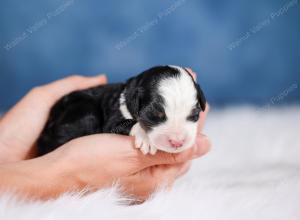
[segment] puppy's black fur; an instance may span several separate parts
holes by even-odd
[[[158,66],[145,71],[137,76],[130,79],[125,83],[113,84],[104,85],[81,91],[74,92],[65,96],[55,104],[50,113],[48,121],[37,143],[38,147],[38,154],[42,155],[51,151],[71,140],[83,136],[100,133],[114,133],[128,135],[131,129],[135,123],[139,122],[146,131],[152,129],[157,125],[167,120],[164,111],[163,105],[164,101],[157,91],[157,84],[163,78],[174,77],[178,77],[179,73],[177,69],[166,66]],[[199,85],[195,83],[195,87],[197,90],[198,106],[195,106],[196,111],[205,109],[206,100],[203,93]],[[133,118],[131,119],[125,119],[120,111],[120,93],[124,93],[127,108]],[[188,120],[198,120],[198,114],[193,110]]]

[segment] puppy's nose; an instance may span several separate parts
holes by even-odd
[[[185,141],[184,139],[180,140],[169,139],[169,142],[172,147],[177,148],[182,147]]]

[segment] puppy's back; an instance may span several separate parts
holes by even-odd
[[[47,122],[37,142],[38,151],[38,155],[42,155],[54,150],[58,147],[73,139],[84,136],[93,134],[102,133],[105,120],[109,118],[109,116],[119,109],[119,104],[118,100],[120,95],[124,88],[124,84],[109,84],[80,91],[77,91],[69,94],[60,99],[52,108]]]

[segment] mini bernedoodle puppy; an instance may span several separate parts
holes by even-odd
[[[52,151],[70,140],[83,136],[101,133],[112,133],[135,136],[135,146],[141,150],[145,154],[155,154],[157,150],[173,153],[178,153],[192,146],[195,141],[197,130],[197,123],[199,119],[199,112],[205,110],[206,102],[204,95],[200,87],[194,80],[188,69],[176,66],[158,66],[149,69],[130,79],[125,83],[103,85],[81,91],[77,91],[67,95],[57,102],[52,109],[47,123],[37,143],[39,156]]]

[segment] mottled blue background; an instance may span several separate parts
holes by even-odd
[[[14,0],[1,0],[0,8],[0,111],[8,108],[32,87],[75,73],[90,75],[106,72],[112,82],[121,81],[151,66],[161,64],[174,64],[191,67],[198,72],[200,82],[211,105],[219,105],[248,103],[257,105],[294,103],[300,101],[300,3],[296,0],[289,1],[271,0],[267,1],[257,0],[248,1],[214,0],[143,1],[139,0],[125,1],[90,1],[76,0],[72,1],[48,0],[41,1],[35,0],[18,1]]]

